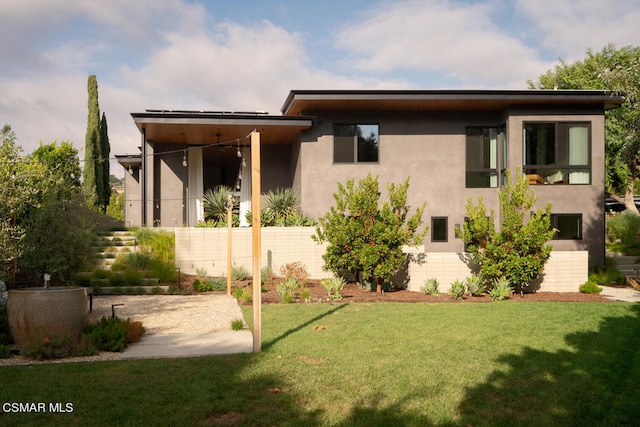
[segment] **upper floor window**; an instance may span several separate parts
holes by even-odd
[[[379,126],[376,124],[334,124],[334,163],[374,163],[378,162],[379,157],[378,153],[379,149]]]
[[[466,188],[494,188],[498,187],[499,176],[498,171],[498,127],[468,127],[466,131]]]
[[[590,128],[588,123],[536,123],[524,123],[524,171],[531,184],[590,184],[591,179],[590,152]]]

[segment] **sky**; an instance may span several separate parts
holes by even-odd
[[[108,0],[0,0],[0,125],[10,123],[25,154],[35,150],[40,142],[69,141],[83,154],[87,117],[87,76],[97,75],[100,109],[108,119],[111,155],[137,153],[141,137],[129,113],[150,109],[228,111],[265,111],[277,115],[290,90],[323,89],[527,89],[527,80],[534,80],[558,64],[560,58],[570,62],[585,59],[587,50],[599,51],[609,43],[619,47],[640,44],[640,0],[233,0]],[[112,174],[121,177],[125,172],[112,161]]]

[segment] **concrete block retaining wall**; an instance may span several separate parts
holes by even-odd
[[[320,279],[332,274],[322,270],[324,254],[327,244],[318,245],[311,238],[315,231],[314,227],[264,227],[261,236],[261,266],[270,265],[277,275],[282,265],[293,262],[303,262],[312,279]],[[197,269],[204,269],[209,276],[226,276],[227,254],[227,230],[212,228],[175,228],[176,246],[176,265],[186,274],[195,274]],[[407,250],[412,259],[408,267],[408,290],[418,291],[426,279],[435,277],[440,281],[440,292],[446,292],[455,279],[463,280],[472,273],[466,261],[464,253],[440,252],[426,252],[416,248]],[[580,285],[586,282],[588,274],[588,251],[554,251],[546,265],[543,278],[530,286],[541,291],[560,292],[577,292]],[[252,228],[233,228],[232,233],[232,264],[238,266],[243,266],[251,272],[251,263]]]

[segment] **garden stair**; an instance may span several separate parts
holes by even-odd
[[[110,270],[116,258],[120,253],[135,252],[137,247],[137,243],[134,232],[126,231],[113,231],[102,233],[99,237],[99,242],[95,249],[96,250],[97,266],[104,269]]]
[[[637,278],[640,273],[640,263],[638,263],[639,256],[628,256],[615,253],[607,253],[607,256],[614,260],[618,269],[625,277],[630,278]]]

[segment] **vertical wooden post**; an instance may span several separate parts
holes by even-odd
[[[253,352],[261,352],[261,256],[261,233],[260,210],[261,178],[260,171],[261,167],[260,158],[260,133],[254,130],[251,134],[251,176],[252,202],[251,206],[252,218],[252,266],[253,288]]]
[[[233,208],[232,194],[228,194],[227,199],[227,229],[228,233],[227,246],[227,295],[231,295],[232,264],[232,206]]]

